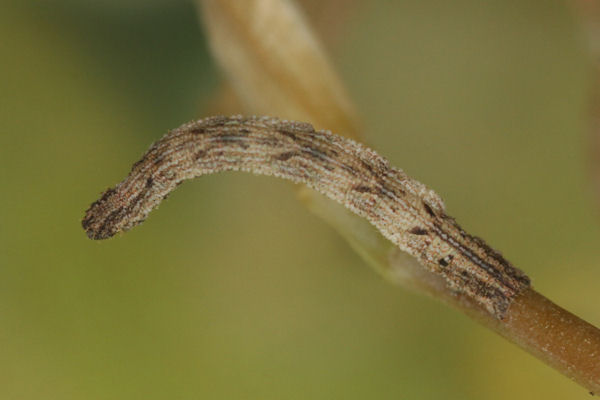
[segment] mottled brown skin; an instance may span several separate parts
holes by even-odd
[[[502,319],[513,299],[530,285],[529,278],[481,240],[464,232],[452,217],[446,216],[442,199],[434,192],[395,168],[375,152],[351,140],[323,131],[315,131],[311,125],[305,123],[282,121],[274,118],[233,116],[208,118],[186,124],[170,132],[153,145],[139,162],[134,164],[128,177],[114,188],[108,190],[87,211],[82,224],[91,239],[105,239],[139,224],[178,185],[186,179],[223,171],[238,170],[280,177],[305,184],[342,204],[355,213],[366,218],[387,238],[403,250],[417,258],[424,267],[443,276],[451,290],[472,298],[496,318]]]

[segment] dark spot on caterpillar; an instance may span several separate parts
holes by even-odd
[[[273,156],[273,159],[280,161],[286,161],[293,157],[298,155],[298,153],[294,151],[290,151],[288,152],[284,152]]]
[[[275,137],[269,136],[271,137],[262,138],[261,141],[264,145],[272,147],[280,147],[281,145],[281,143],[279,139]]]
[[[159,167],[164,161],[165,163],[165,158],[162,156],[160,156],[153,160],[153,165],[157,167]]]
[[[423,205],[425,210],[430,216],[434,217],[436,216],[432,208],[425,202],[423,202]]]
[[[106,238],[110,237],[114,235],[114,226],[117,221],[121,219],[124,211],[125,211],[125,207],[120,207],[113,211],[107,216],[102,224],[98,230],[97,229],[96,236],[99,238]]]
[[[222,135],[216,136],[214,137],[214,141],[215,143],[236,145],[245,150],[245,149],[249,148],[249,144],[247,143],[246,143],[245,139],[239,136],[234,135],[230,135],[224,134],[226,135]]]
[[[246,128],[240,128],[239,131],[241,134],[248,135],[250,132],[250,130]]]
[[[428,231],[425,229],[415,226],[408,232],[415,235],[427,235]]]
[[[363,168],[367,170],[370,174],[374,175],[374,170],[372,165],[371,165],[367,162],[361,159],[360,160],[361,164]]]
[[[310,156],[311,157],[321,161],[320,166],[326,170],[331,171],[335,169],[329,162],[329,158],[327,154],[323,151],[319,149],[311,147],[306,148],[302,148],[301,152]]]
[[[365,185],[357,184],[359,185],[355,185],[352,189],[355,191],[360,193],[373,192],[373,188]]]
[[[388,188],[385,190],[383,189],[385,184],[385,182],[381,181],[380,185],[382,186],[378,186],[378,193],[383,196],[384,196],[393,201],[395,201],[397,196],[393,189],[392,188]]]
[[[196,152],[194,156],[196,162],[197,161],[201,159],[205,158],[206,154],[206,151],[204,150],[198,150],[200,151]]]
[[[279,133],[283,135],[288,137],[294,141],[296,141],[297,136],[293,128],[289,126],[284,125],[280,127],[279,128]]]
[[[346,164],[341,164],[340,167],[347,172],[353,176],[355,176],[357,175],[357,171],[351,166]]]
[[[445,267],[449,265],[449,263],[453,260],[454,256],[453,255],[449,255],[447,256],[439,259],[438,262],[441,266]]]
[[[206,133],[206,128],[203,126],[199,126],[201,127],[195,127],[189,130],[193,134],[202,134]]]
[[[312,148],[306,148],[308,149],[303,149],[302,152],[320,160],[327,160],[328,157],[327,154],[322,151],[318,149]]]
[[[143,198],[147,195],[148,191],[148,187],[147,187],[139,193],[133,198],[129,201],[129,205],[124,209],[128,212],[134,209]]]
[[[146,183],[146,188],[150,188],[153,184],[153,179],[154,178],[151,177],[147,178]]]

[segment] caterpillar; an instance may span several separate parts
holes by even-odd
[[[443,201],[435,192],[396,168],[374,151],[352,140],[324,131],[316,131],[310,124],[276,119],[271,117],[215,116],[188,123],[171,131],[153,144],[140,160],[134,164],[128,176],[113,188],[109,189],[86,211],[82,225],[90,239],[105,239],[140,224],[167,195],[185,180],[222,171],[242,171],[274,176],[305,184],[365,218],[387,238],[402,250],[417,258],[426,269],[442,276],[451,290],[469,297],[498,319],[502,319],[514,298],[531,284],[529,278],[481,239],[467,233],[446,213]]]

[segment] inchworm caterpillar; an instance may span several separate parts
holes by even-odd
[[[502,319],[513,299],[530,284],[529,278],[479,238],[467,234],[445,211],[443,201],[436,193],[392,166],[374,151],[353,141],[326,131],[315,131],[310,124],[284,121],[272,117],[212,117],[186,124],[170,132],[151,146],[141,160],[135,163],[126,179],[114,188],[107,190],[87,211],[81,224],[91,239],[105,239],[139,224],[178,185],[187,179],[223,171],[238,170],[280,177],[299,183],[303,183],[343,205],[353,212],[368,219],[384,236],[400,248],[418,259],[425,268],[442,276],[453,291],[468,296],[497,318]]]

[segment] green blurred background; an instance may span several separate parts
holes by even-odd
[[[587,392],[498,336],[438,302],[389,285],[362,262],[331,228],[305,210],[285,181],[240,174],[213,175],[181,186],[142,227],[105,243],[88,240],[79,224],[84,211],[100,192],[119,181],[150,144],[168,129],[206,114],[221,79],[209,53],[193,4],[184,0],[2,1],[0,16],[0,181],[0,399],[425,399],[588,398]],[[589,67],[578,21],[562,1],[516,0],[477,1],[405,0],[360,3],[344,24],[331,54],[366,122],[365,140],[400,167],[437,190],[445,199],[449,210],[468,230],[485,238],[531,276],[536,288],[559,304],[600,326],[599,219],[589,185],[589,143],[585,117]]]

